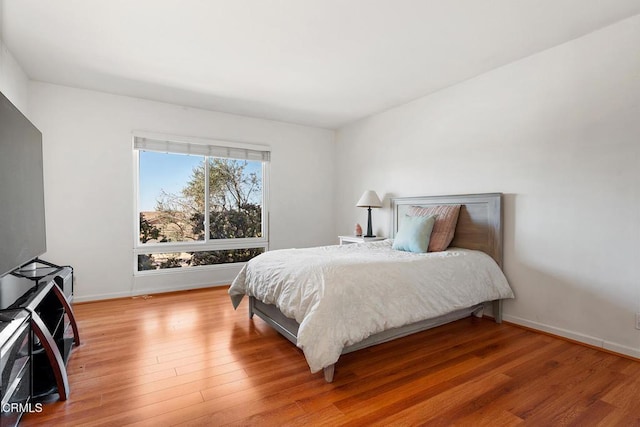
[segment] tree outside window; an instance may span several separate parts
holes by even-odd
[[[179,268],[248,261],[265,250],[266,244],[251,244],[239,248],[237,243],[226,249],[222,243],[238,241],[249,242],[258,239],[264,242],[263,206],[264,202],[263,174],[264,162],[208,156],[189,156],[182,154],[139,151],[139,247],[152,246],[154,250],[147,253],[138,253],[138,271]],[[179,244],[201,244],[208,247],[198,250],[175,250]]]

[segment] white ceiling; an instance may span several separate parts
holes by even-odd
[[[639,0],[54,0],[0,0],[3,41],[31,79],[237,114],[329,128],[333,128],[417,98],[578,37],[640,12]]]

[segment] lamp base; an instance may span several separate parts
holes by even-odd
[[[367,230],[367,234],[362,237],[374,237],[376,236],[372,234],[372,230],[371,211],[371,207],[368,207],[368,219]]]

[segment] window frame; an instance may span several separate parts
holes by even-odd
[[[270,147],[266,145],[261,145],[228,141],[199,138],[143,132],[133,132],[132,146],[134,169],[133,183],[134,187],[134,207],[133,211],[134,221],[133,252],[134,275],[158,274],[194,271],[204,269],[214,269],[233,265],[244,264],[244,262],[193,266],[186,269],[173,268],[148,270],[138,270],[138,256],[165,253],[210,251],[234,249],[263,248],[265,252],[269,250],[269,189]],[[205,228],[204,232],[205,240],[196,242],[148,243],[140,243],[140,219],[139,214],[140,186],[140,151],[146,151],[135,146],[135,142],[137,138],[165,142],[169,145],[191,145],[196,147],[207,146],[232,150],[242,150],[261,151],[267,153],[267,159],[262,159],[262,208],[261,217],[262,237],[215,239],[210,239],[209,214],[209,199],[208,194],[209,180],[205,178]],[[205,158],[205,177],[209,177],[209,163],[206,158],[228,158],[237,160],[258,161],[254,159],[244,159],[236,157],[224,157],[197,153]],[[157,149],[145,150],[173,154],[187,154],[174,151],[162,151]]]

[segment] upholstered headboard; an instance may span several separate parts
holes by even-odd
[[[428,206],[448,204],[460,204],[461,208],[453,241],[450,246],[483,251],[488,254],[502,267],[502,193],[488,193],[481,194],[392,198],[391,203],[392,214],[391,237],[395,236],[401,220],[402,221],[411,206]]]

